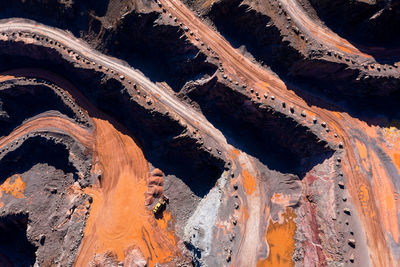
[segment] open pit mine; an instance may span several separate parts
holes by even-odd
[[[0,267],[52,266],[145,267],[182,266],[234,267],[327,266],[400,267],[400,2],[392,0],[16,0],[0,1]]]

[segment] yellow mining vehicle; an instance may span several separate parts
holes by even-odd
[[[169,200],[166,196],[162,196],[162,197],[154,207],[153,210],[154,215],[156,215],[165,208],[169,201]]]

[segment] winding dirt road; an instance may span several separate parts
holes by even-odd
[[[398,145],[386,149],[384,142],[378,142],[377,137],[382,130],[375,127],[371,127],[345,113],[337,113],[314,106],[310,106],[292,91],[274,74],[253,63],[236,50],[220,35],[198,19],[196,15],[177,0],[170,1],[162,0],[164,7],[175,16],[195,34],[187,37],[200,48],[200,43],[194,40],[195,36],[208,45],[219,57],[228,76],[245,84],[261,94],[266,93],[277,97],[276,101],[266,100],[272,106],[277,107],[281,101],[285,101],[288,106],[293,105],[297,108],[293,118],[305,125],[313,125],[311,117],[316,116],[320,122],[325,121],[331,130],[328,134],[322,127],[317,130],[318,134],[333,144],[342,141],[344,145],[345,157],[342,162],[343,169],[347,177],[349,190],[360,215],[370,252],[370,259],[374,266],[394,266],[400,262],[392,256],[390,245],[390,238],[398,245],[399,233],[394,229],[398,224],[398,218],[393,219],[400,204],[390,198],[398,190],[391,179],[394,174],[397,178],[399,166],[395,164],[396,173],[388,169],[387,162],[376,156],[384,150],[394,163],[395,154],[400,153]],[[115,130],[108,121],[96,120],[96,144],[94,150],[102,167],[104,184],[99,188],[94,188],[92,192],[96,203],[90,216],[81,251],[85,252],[78,257],[78,264],[88,263],[89,255],[94,251],[102,251],[112,247],[121,258],[122,243],[119,239],[108,242],[110,236],[118,236],[116,229],[122,229],[131,240],[138,238],[138,228],[125,229],[120,221],[111,222],[111,230],[105,230],[104,226],[112,216],[119,220],[125,216],[129,216],[134,212],[129,205],[117,214],[113,213],[125,203],[140,202],[145,192],[141,185],[148,170],[142,154],[132,140]],[[137,71],[121,64],[117,60],[94,51],[86,44],[63,31],[42,25],[14,20],[0,24],[0,31],[24,31],[44,35],[56,40],[92,61],[115,70],[142,85],[146,91],[169,109],[173,110],[189,124],[199,129],[201,133],[213,139],[223,153],[234,159],[233,168],[243,168],[256,178],[258,174],[252,159],[244,153],[239,152],[239,156],[235,155],[233,147],[228,144],[224,136],[198,112],[183,103],[168,91],[158,87]],[[255,193],[247,195],[243,200],[249,217],[244,222],[241,246],[232,261],[240,266],[255,266],[258,259],[258,249],[254,245],[263,242],[264,234],[256,230],[261,220],[265,220],[265,212],[270,200],[264,198],[264,190],[257,179]],[[142,213],[146,226],[154,233],[164,233],[165,238],[161,244],[149,237],[150,242],[159,245],[160,257],[164,260],[174,254],[163,245],[171,249],[174,242],[166,230],[166,224],[157,226],[162,230],[154,230],[155,225],[146,212],[136,205],[131,205]],[[139,185],[132,198],[128,194],[122,184]],[[108,158],[114,148],[117,159]],[[303,110],[307,112],[307,117],[303,118],[298,113]],[[120,194],[126,199],[112,199]],[[383,189],[373,184],[385,185]],[[106,209],[111,213],[100,214]],[[340,138],[334,138],[334,133],[338,134]],[[110,140],[105,140],[106,136],[111,136]],[[138,161],[138,166],[132,163]],[[360,198],[361,193],[366,197]],[[374,171],[369,170],[370,165]],[[245,180],[241,174],[240,179]]]
[[[96,126],[96,132],[94,137],[96,144],[93,149],[99,160],[94,165],[93,172],[105,172],[102,176],[103,184],[98,188],[86,191],[95,199],[90,215],[76,266],[84,265],[89,262],[94,253],[100,253],[108,250],[116,252],[119,260],[124,259],[123,250],[129,245],[135,244],[142,249],[151,243],[155,251],[147,249],[145,255],[150,263],[168,261],[172,256],[175,249],[173,235],[168,234],[167,227],[168,219],[164,223],[157,221],[158,226],[165,234],[169,235],[169,241],[163,238],[153,221],[147,229],[146,234],[140,235],[140,226],[145,222],[144,217],[151,221],[154,216],[149,216],[147,210],[143,210],[144,206],[137,207],[137,203],[144,203],[145,187],[140,185],[143,181],[143,164],[135,165],[133,160],[138,159],[141,163],[143,155],[128,147],[135,146],[130,140],[120,142],[128,137],[115,130],[107,121],[95,119],[97,111],[70,82],[50,72],[38,69],[21,69],[5,72],[3,77],[32,77],[45,79],[65,89],[81,107],[87,110]],[[257,178],[256,193],[246,196],[241,196],[245,209],[240,209],[238,216],[243,219],[243,226],[244,238],[250,242],[244,242],[240,249],[242,255],[251,255],[251,257],[236,257],[242,265],[256,265],[259,249],[252,243],[257,240],[260,247],[265,247],[264,230],[260,229],[268,215],[265,211],[270,202],[265,196],[265,190],[261,185],[260,178],[253,158],[242,152],[233,152],[235,148],[228,144],[222,133],[206,120],[203,115],[183,104],[174,96],[150,83],[150,87],[144,87],[148,93],[153,94],[158,97],[157,93],[162,91],[165,96],[163,103],[176,112],[189,124],[199,129],[201,133],[214,140],[220,150],[229,157],[233,159],[232,166],[233,170],[240,169],[238,179],[245,183],[242,172],[250,173]],[[138,217],[137,226],[127,229],[121,225],[126,223],[126,219],[136,213],[135,209],[141,211],[143,218]],[[129,73],[134,73],[133,77],[143,78],[140,73],[120,65],[120,70],[129,69],[128,73],[120,72],[129,77]],[[29,27],[23,27],[18,30],[27,30],[32,29],[43,34],[43,30],[38,30],[36,26],[29,25]],[[121,206],[113,203],[135,203],[121,210]],[[128,185],[137,186],[134,194],[127,189]],[[136,172],[140,173],[141,178],[137,178],[135,183],[128,177],[137,177]],[[119,237],[118,230],[123,232],[124,242]],[[106,65],[96,56],[96,61]],[[106,230],[110,225],[110,219],[112,231]],[[153,238],[154,234],[162,237]],[[103,214],[111,214],[114,216],[107,216]],[[108,157],[112,154],[116,157]],[[42,25],[44,29],[49,28]],[[247,220],[249,214],[252,216]],[[177,102],[177,107],[173,104]],[[116,148],[121,147],[121,151]]]
[[[117,256],[118,260],[123,261],[126,251],[132,247],[140,249],[148,263],[153,265],[157,262],[167,262],[178,256],[175,236],[169,225],[171,219],[167,213],[162,220],[156,220],[152,212],[145,207],[145,193],[147,189],[146,179],[149,174],[149,166],[141,150],[130,136],[122,133],[108,120],[103,120],[100,112],[94,108],[72,84],[61,77],[50,72],[38,69],[21,69],[9,71],[3,74],[2,81],[13,78],[30,77],[45,79],[61,87],[73,96],[78,97],[81,107],[88,109],[95,126],[95,131],[89,131],[79,126],[70,120],[55,116],[50,116],[45,113],[21,125],[7,136],[0,139],[0,148],[31,132],[55,132],[68,135],[77,140],[94,153],[93,173],[101,174],[101,183],[83,191],[93,197],[93,202],[79,253],[75,263],[76,266],[88,266],[94,255],[112,251]],[[87,107],[84,103],[90,104]]]
[[[391,174],[398,179],[398,171],[400,166],[396,166],[397,174],[387,170],[388,175],[384,178],[389,190],[381,192],[376,185],[372,187],[371,180],[379,179],[376,173],[372,173],[368,170],[361,170],[361,165],[358,160],[360,152],[354,149],[355,138],[365,143],[366,136],[357,133],[356,128],[358,127],[360,133],[372,134],[375,129],[350,116],[346,113],[337,113],[314,106],[310,106],[292,91],[274,74],[253,63],[230,45],[220,34],[214,31],[202,21],[182,3],[176,0],[167,1],[161,0],[163,6],[193,32],[194,36],[187,35],[194,44],[200,47],[199,42],[195,41],[195,36],[208,45],[219,57],[228,76],[247,84],[248,88],[252,87],[261,94],[275,95],[279,101],[284,101],[289,105],[295,105],[298,115],[299,109],[307,112],[308,118],[316,115],[320,121],[325,121],[332,132],[323,135],[329,142],[337,142],[332,133],[336,132],[344,145],[345,157],[342,165],[348,180],[350,193],[361,217],[370,254],[370,259],[374,266],[393,266],[399,263],[399,259],[394,259],[390,246],[390,237],[387,233],[391,234],[393,240],[398,244],[399,236],[395,227],[388,227],[380,222],[386,220],[398,210],[399,204],[390,200],[378,201],[387,198],[394,198],[397,189],[390,178]],[[377,154],[377,146],[373,146],[369,143],[364,144],[371,153]],[[360,187],[368,192],[368,198],[359,199]],[[376,169],[381,169],[386,164],[370,160],[370,165],[380,165]],[[311,119],[304,119],[297,115],[296,117],[298,121],[308,120],[302,124],[312,124]],[[392,206],[388,216],[386,206]],[[371,219],[371,214],[381,219]],[[396,226],[399,220],[395,215]],[[369,137],[373,139],[377,134]],[[395,203],[390,205],[385,202]]]
[[[30,120],[18,127],[11,133],[7,136],[0,139],[0,148],[2,148],[6,145],[20,138],[29,133],[34,132],[54,132],[62,134],[68,133],[67,134],[75,139],[82,144],[87,148],[92,149],[94,143],[93,134],[89,132],[85,129],[80,127],[72,121],[61,117],[53,116],[45,116]]]
[[[354,45],[345,39],[339,36],[328,28],[317,23],[309,17],[305,10],[301,7],[297,0],[278,0],[278,2],[282,4],[282,7],[286,10],[297,26],[307,33],[310,39],[314,40],[328,48],[342,53],[355,55],[360,57],[361,63],[366,62],[371,62],[372,56],[370,55],[374,54],[384,59],[390,57],[396,56],[397,59],[400,55],[400,48],[391,49],[387,49],[379,47],[366,47],[357,45],[359,48]]]
[[[202,131],[208,133],[211,138],[218,136],[214,134],[215,128],[207,121],[203,115],[188,106],[165,90],[164,90],[153,83],[140,72],[132,68],[125,66],[116,59],[102,54],[91,48],[87,44],[64,31],[60,30],[40,24],[34,24],[16,19],[0,22],[0,32],[15,32],[24,31],[48,37],[59,42],[64,46],[69,48],[80,54],[88,60],[109,68],[124,75],[128,79],[134,80],[143,87],[159,102],[166,106],[170,109],[174,110],[189,123],[194,120],[191,118],[197,118]],[[219,134],[216,143],[222,142],[223,135]],[[191,125],[196,128],[197,123]]]

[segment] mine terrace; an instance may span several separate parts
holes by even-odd
[[[398,110],[400,81],[400,5],[395,1],[356,0],[352,1],[278,0],[67,0],[53,1],[25,0],[0,3],[0,266],[384,266],[400,266],[399,192],[400,188],[400,115]]]

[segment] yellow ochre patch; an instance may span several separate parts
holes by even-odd
[[[16,198],[23,198],[25,197],[23,193],[26,187],[25,183],[20,176],[21,175],[15,175],[6,179],[0,186],[0,198],[2,194],[3,191],[6,194],[10,194]]]

